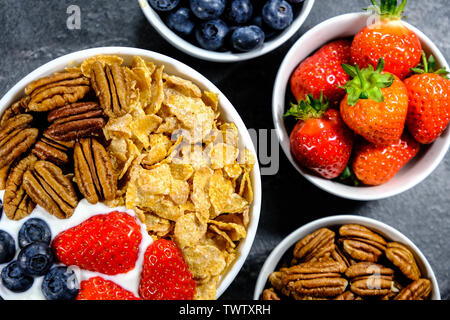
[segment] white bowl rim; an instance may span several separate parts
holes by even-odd
[[[291,233],[278,244],[267,258],[261,269],[256,282],[253,299],[258,301],[266,285],[269,276],[275,269],[283,255],[297,242],[306,235],[323,227],[336,225],[353,224],[359,224],[367,227],[375,232],[392,234],[402,240],[393,240],[404,244],[409,247],[420,261],[418,263],[423,265],[424,269],[429,277],[433,288],[431,300],[440,300],[441,298],[438,282],[433,270],[427,259],[421,251],[409,238],[399,231],[383,222],[375,219],[356,215],[334,215],[314,220],[302,226]]]
[[[229,51],[225,52],[219,52],[207,50],[193,44],[185,40],[174,32],[164,24],[154,9],[149,5],[147,0],[138,0],[138,1],[143,12],[147,19],[157,32],[171,44],[178,49],[194,57],[205,60],[215,62],[221,62],[225,63],[249,60],[261,56],[270,52],[282,45],[296,33],[309,15],[314,4],[315,0],[307,0],[304,2],[302,10],[298,16],[293,20],[292,24],[277,37],[265,43],[261,49],[256,50],[244,53],[234,53]]]
[[[377,194],[365,194],[364,189],[379,188],[381,186],[371,187],[353,187],[321,178],[303,169],[292,157],[289,146],[282,143],[283,140],[289,140],[289,134],[284,130],[284,125],[278,121],[277,114],[278,110],[277,105],[281,96],[281,92],[286,91],[284,88],[288,88],[288,84],[280,84],[281,80],[287,72],[292,73],[288,68],[288,64],[290,60],[294,59],[296,49],[301,46],[306,41],[310,40],[317,31],[323,29],[325,26],[335,24],[344,20],[351,20],[361,18],[361,16],[368,16],[368,13],[360,12],[354,12],[341,15],[325,20],[308,31],[297,40],[288,52],[282,62],[278,71],[274,84],[272,99],[272,115],[273,121],[279,142],[287,158],[298,172],[309,181],[317,187],[336,196],[352,200],[365,201],[378,200],[388,198],[404,192],[419,184],[431,174],[441,162],[450,147],[450,138],[449,127],[446,131],[446,136],[442,135],[439,139],[445,139],[443,147],[439,151],[437,155],[429,165],[409,183],[402,185],[396,189],[389,192],[385,191],[378,192]],[[421,31],[404,20],[405,25],[417,34],[421,42],[427,46],[441,65],[449,70],[449,66],[445,58],[436,45]],[[283,106],[285,99],[285,94],[283,94]]]
[[[256,161],[252,174],[254,195],[253,203],[251,207],[251,218],[247,230],[247,236],[239,245],[238,249],[239,253],[238,257],[228,269],[221,279],[217,292],[216,298],[219,298],[232,282],[241,269],[249,253],[255,238],[260,216],[262,192],[260,170],[256,151],[251,138],[243,121],[234,107],[221,91],[210,81],[196,70],[177,60],[162,54],[148,50],[129,47],[97,47],[74,52],[57,58],[39,67],[30,73],[12,87],[0,100],[0,114],[19,97],[23,95],[23,90],[29,83],[38,78],[51,73],[58,71],[78,60],[81,61],[92,56],[101,55],[137,56],[158,61],[176,69],[179,75],[182,75],[190,79],[199,86],[219,94],[219,105],[221,110],[229,115],[228,121],[232,121],[237,126],[244,146],[250,150],[255,157]]]

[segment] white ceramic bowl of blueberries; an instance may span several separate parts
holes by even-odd
[[[234,62],[252,59],[265,54],[279,47],[295,34],[300,28],[309,14],[314,4],[314,0],[138,0],[143,11],[148,20],[158,33],[174,46],[185,53],[200,59],[217,62]]]

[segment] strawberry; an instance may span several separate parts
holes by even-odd
[[[403,0],[401,4],[397,7],[397,0],[382,0],[379,5],[376,0],[372,0],[373,6],[379,14],[379,21],[364,28],[358,33],[355,36],[351,46],[351,55],[353,63],[357,63],[360,68],[365,68],[371,65],[375,68],[380,58],[383,58],[386,63],[385,71],[394,74],[403,80],[410,72],[410,68],[417,66],[420,61],[422,49],[418,36],[404,25],[401,19],[407,1]]]
[[[142,238],[141,229],[135,218],[125,213],[116,211],[106,214],[102,214],[91,217],[82,223],[58,234],[52,242],[52,247],[57,258],[65,265],[74,265],[86,270],[98,272],[105,274],[112,275],[127,272],[134,268],[138,256],[140,243]]]
[[[341,66],[342,63],[350,64],[350,49],[351,41],[347,40],[338,40],[327,44],[321,48],[314,54],[303,61],[296,69],[290,78],[291,90],[298,102],[305,99],[308,94],[312,94],[314,98],[318,99],[322,93],[333,105],[337,105],[346,93],[341,87],[349,80],[349,76],[345,73]]]
[[[342,101],[340,107],[342,117],[345,123],[356,133],[362,136],[367,140],[377,145],[388,145],[396,143],[403,133],[408,109],[408,100],[406,87],[398,77],[389,73],[382,72],[384,67],[384,62],[381,58],[375,71],[371,65],[367,68],[362,70],[356,65],[352,67],[348,65],[343,65],[343,67],[354,79],[350,81],[344,86],[347,91],[347,95]]]
[[[160,239],[150,244],[145,253],[139,286],[139,295],[145,300],[192,300],[195,292],[195,282],[188,266],[184,259],[180,250],[173,241]]]
[[[420,145],[408,134],[406,132],[396,143],[389,146],[377,146],[362,139],[360,144],[356,144],[352,166],[354,172],[357,178],[364,184],[374,186],[385,183],[394,177],[400,169],[414,157],[418,153]]]
[[[284,116],[294,116],[299,120],[291,133],[290,138],[291,150],[293,155],[301,165],[315,172],[326,179],[332,179],[338,177],[345,168],[350,157],[353,143],[353,134],[345,125],[340,116],[338,111],[334,109],[328,109],[328,102],[322,95],[320,99],[314,99],[312,95],[308,95],[305,100],[300,101],[299,105],[293,105]]]
[[[408,92],[409,104],[406,124],[409,131],[417,141],[423,144],[429,144],[434,141],[441,135],[448,125],[450,120],[450,81],[445,77],[448,73],[444,68],[436,70],[436,62],[433,56],[429,56],[429,62],[426,58],[425,53],[423,53],[423,64],[417,68],[411,69],[417,73],[404,81],[406,87]]]
[[[112,281],[106,280],[101,277],[97,276],[81,282],[79,292],[76,300],[142,300],[137,297],[131,292],[123,288],[117,284]]]

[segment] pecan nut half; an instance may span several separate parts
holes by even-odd
[[[80,191],[90,203],[94,204],[102,200],[114,200],[117,192],[117,185],[110,157],[104,147],[97,141],[91,138],[85,138],[75,144],[74,155],[75,177]]]
[[[386,248],[386,241],[382,237],[363,226],[357,225],[345,225],[340,227],[339,232],[340,237],[339,241],[342,245],[344,252],[348,254],[352,258],[359,261],[364,261],[377,262],[384,252]]]
[[[92,70],[91,79],[94,90],[106,115],[110,117],[119,117],[125,114],[129,111],[130,95],[130,90],[129,85],[124,68],[117,63],[103,65],[101,62],[97,61],[92,66]]]
[[[71,141],[67,142],[54,140],[45,133],[42,138],[36,143],[31,152],[36,155],[40,160],[44,160],[52,162],[58,165],[63,165],[69,163],[70,159],[68,154],[69,150],[73,148],[75,142]]]
[[[345,275],[351,279],[351,283],[350,290],[360,296],[385,296],[391,292],[393,285],[393,280],[394,270],[393,270],[382,265],[369,262],[361,262],[351,266],[346,270]]]
[[[274,300],[280,300],[280,298],[273,288],[269,288],[264,290],[262,296],[262,300],[269,300],[267,301]]]
[[[386,252],[386,256],[394,265],[398,267],[403,274],[408,278],[412,280],[417,280],[420,278],[421,274],[414,257],[411,251],[407,247],[402,244],[395,242],[391,242],[387,244]]]
[[[81,72],[66,72],[62,73],[56,73],[50,76],[42,78],[31,83],[25,88],[25,93],[30,96],[30,100],[27,106],[28,110],[42,112],[49,111],[59,107],[61,107],[68,103],[73,103],[83,98],[90,90],[90,80],[83,76]]]
[[[402,290],[394,299],[395,300],[423,300],[427,298],[431,292],[431,281],[427,279],[422,278],[414,281]]]
[[[20,114],[22,114],[26,112],[28,103],[30,98],[27,96],[23,98],[14,103],[4,111],[0,121],[0,127],[3,127],[8,120]]]
[[[11,170],[6,183],[6,189],[4,195],[4,211],[7,217],[12,220],[19,220],[29,215],[35,207],[35,204],[27,194],[24,189],[23,184],[23,177],[26,171],[32,168],[37,160],[37,158],[33,155],[29,155],[17,163]]]
[[[27,128],[32,121],[33,120],[33,116],[28,114],[19,114],[7,120],[0,128],[0,141],[1,141],[7,137],[10,133],[16,130]]]
[[[61,169],[51,162],[39,160],[35,163],[34,168],[26,171],[23,178],[23,186],[26,192],[33,201],[45,209],[51,214],[60,219],[69,218],[74,212],[74,210],[78,203],[78,199],[72,182],[64,175]]]
[[[51,124],[45,132],[49,137],[59,141],[69,141],[100,134],[102,129],[106,125],[106,121],[103,116],[103,112],[99,105],[95,102],[84,102],[80,103],[75,103],[56,109],[49,113],[48,120]]]
[[[336,300],[362,300],[362,298],[354,294],[353,292],[349,291],[345,291],[345,292],[341,294],[335,298],[333,299]]]
[[[325,298],[334,297],[339,295],[343,293],[347,287],[348,282],[345,278],[339,277],[330,278],[325,276],[324,278],[320,278],[300,280],[294,282],[290,282],[287,287],[294,292],[298,296],[303,296],[321,298]]]
[[[295,246],[294,251],[294,257],[298,258],[301,261],[308,261],[312,259],[318,259],[326,255],[329,255],[335,248],[334,240],[335,234],[334,232],[326,228],[322,228],[314,232],[301,239]]]
[[[341,265],[337,262],[330,259],[325,261],[311,261],[288,268],[281,268],[281,279],[283,284],[286,285],[290,282],[299,280],[319,278],[328,277],[340,277]]]
[[[38,129],[34,128],[28,128],[24,129],[18,129],[14,130],[8,134],[5,138],[0,141],[0,168],[4,168],[5,166],[9,166],[14,160],[18,158],[24,153],[30,149],[37,139],[38,135]]]

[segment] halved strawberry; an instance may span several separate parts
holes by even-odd
[[[51,244],[57,258],[64,264],[69,266],[74,265],[86,270],[98,272],[110,275],[128,272],[129,270],[133,269],[137,260],[139,251],[139,246],[142,239],[141,228],[135,218],[126,213],[114,211],[110,213],[97,215],[90,218],[82,223],[59,234],[55,238]]]
[[[81,282],[80,287],[79,293],[76,300],[142,300],[137,297],[131,292],[123,288],[117,284],[112,281],[103,279],[103,278],[97,276]]]
[[[159,239],[151,244],[147,249],[145,253],[139,288],[139,294],[145,300],[192,300],[195,293],[195,282],[187,264],[184,259],[180,250],[173,241],[163,239]]]

